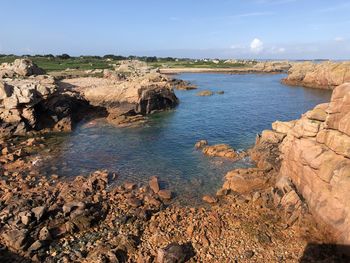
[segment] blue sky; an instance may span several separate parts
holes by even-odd
[[[126,1],[110,0],[61,0],[57,1],[39,0],[1,0],[0,53],[31,54],[51,53],[56,54],[67,53],[73,55],[102,55],[106,54],[171,56],[182,57],[254,58],[309,59],[317,58],[350,59],[350,0],[184,0],[169,1],[163,0],[130,0]]]

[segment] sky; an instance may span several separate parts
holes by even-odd
[[[350,59],[350,0],[175,0],[171,1],[161,0],[61,0],[57,1],[39,0],[1,0],[0,53],[7,54],[58,54],[67,53],[74,56],[85,55],[103,55],[108,54],[172,57],[262,59]]]

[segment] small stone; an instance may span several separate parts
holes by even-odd
[[[41,221],[40,220],[44,214],[46,209],[45,206],[39,206],[37,207],[36,207],[31,210],[34,214],[36,218],[37,221]]]
[[[44,227],[40,230],[39,235],[39,240],[46,241],[44,240],[49,240],[51,239],[51,235],[47,227]]]
[[[210,195],[204,195],[202,198],[203,201],[209,203],[209,204],[213,204],[217,202],[217,199],[214,197]]]
[[[247,250],[247,252],[246,250],[244,254],[245,258],[249,259],[253,257],[254,256],[254,252],[251,250]]]
[[[130,197],[132,198],[128,198],[127,201],[129,205],[136,208],[142,205],[142,204],[141,200],[140,200],[136,198]]]
[[[163,198],[161,199],[170,200],[172,198],[172,194],[170,190],[160,190],[158,193],[159,197]]]
[[[149,184],[150,187],[154,193],[158,193],[160,189],[159,185],[158,178],[154,176],[153,175],[150,179]]]
[[[256,192],[253,194],[252,201],[255,202],[261,197],[261,196],[260,192]]]
[[[30,221],[30,216],[26,215],[22,215],[24,216],[21,216],[21,221],[24,225],[28,225],[29,224],[31,220]]]
[[[218,190],[216,194],[216,196],[223,196],[228,195],[229,190],[227,189],[222,188]]]
[[[203,148],[203,147],[208,145],[208,141],[206,140],[201,140],[197,142],[196,143],[194,147],[197,149]]]
[[[29,252],[32,252],[38,250],[42,247],[42,245],[41,241],[38,240],[34,242],[28,249]]]
[[[127,182],[125,184],[124,182],[124,187],[125,189],[131,191],[129,190],[133,190],[136,186],[136,184],[135,183]]]
[[[187,235],[190,237],[192,237],[194,230],[194,226],[193,225],[189,225],[186,230]]]
[[[185,262],[187,255],[185,250],[181,245],[174,243],[172,243],[162,249],[158,249],[157,253],[157,257],[156,262],[159,263],[170,263]]]

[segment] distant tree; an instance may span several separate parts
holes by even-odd
[[[43,57],[50,58],[54,58],[55,56],[51,54],[46,54],[44,55],[43,56]]]
[[[176,59],[172,57],[167,57],[163,59],[166,61],[175,61]]]
[[[152,56],[154,57],[148,57],[144,60],[147,62],[157,62],[158,61],[156,56]]]
[[[56,56],[59,58],[62,59],[67,59],[71,58],[69,55],[64,53],[64,54]]]

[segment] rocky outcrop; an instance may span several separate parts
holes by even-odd
[[[302,118],[292,123],[280,147],[281,155],[283,159],[280,172],[280,176],[289,177],[295,185],[297,189],[307,202],[310,209],[318,220],[332,229],[337,240],[345,244],[350,244],[350,207],[349,203],[350,175],[350,114],[350,84],[343,84],[334,89],[330,103],[317,106],[312,110],[303,115]]]
[[[137,77],[130,77],[126,80],[118,80],[115,78],[84,78],[66,79],[61,82],[64,87],[80,93],[88,101],[94,106],[103,107],[107,109],[109,113],[108,120],[117,124],[126,124],[135,120],[135,116],[139,116],[136,119],[144,120],[143,116],[159,111],[170,109],[174,107],[178,104],[178,99],[172,89],[169,79],[158,73],[150,73]]]
[[[259,72],[266,73],[279,73],[286,72],[290,69],[292,65],[287,61],[267,61],[263,62],[258,62],[255,66],[254,64],[253,69]]]
[[[4,63],[0,65],[0,79],[3,78],[24,77],[34,75],[41,75],[45,73],[45,71],[37,66],[37,65],[30,60],[26,59],[17,59],[12,63]]]
[[[265,174],[265,179],[273,178],[272,191],[275,205],[282,206],[288,211],[299,211],[298,215],[303,212],[304,208],[301,200],[305,200],[310,211],[321,226],[325,226],[325,230],[331,233],[340,244],[350,245],[350,207],[349,203],[350,173],[350,84],[346,83],[335,88],[330,103],[321,104],[302,115],[300,119],[288,122],[276,122],[272,124],[273,131],[264,131],[257,140],[257,144],[251,152],[251,157],[258,162],[257,166],[271,172]],[[246,172],[235,173],[231,172],[227,177],[226,187],[237,191],[242,190],[246,191],[247,186],[242,178],[248,183],[252,180],[252,191],[258,176],[246,176]],[[297,216],[295,212],[290,214],[290,221],[294,221]]]
[[[28,132],[33,131],[45,130],[62,131],[71,131],[75,123],[83,118],[83,112],[91,107],[89,104],[80,94],[59,88],[54,78],[45,75],[39,76],[20,79],[5,79],[0,82],[0,133],[1,137],[16,135],[24,135]]]
[[[337,63],[331,62],[327,62],[316,64],[309,62],[302,63],[294,63],[293,66],[289,69],[287,78],[283,79],[282,81],[284,84],[302,86],[314,88],[329,89],[333,89],[337,86],[342,84],[346,82],[350,82],[350,62]]]
[[[37,125],[38,119],[36,112],[36,106],[58,90],[55,84],[54,79],[46,76],[46,77],[29,78],[25,80],[15,80],[7,79],[0,82],[0,121],[2,130],[2,134],[10,133],[17,134],[23,134],[30,129],[35,129]]]
[[[350,173],[350,83],[345,83],[334,89],[330,103],[321,104],[302,115],[300,119],[287,122],[276,121],[272,125],[272,130],[263,131],[257,138],[254,148],[249,152],[251,157],[257,164],[257,168],[239,169],[228,172],[223,188],[243,195],[252,194],[257,197],[263,193],[273,200],[274,206],[282,208],[285,212],[288,225],[310,212],[319,224],[320,228],[329,234],[329,241],[346,245],[350,245],[350,207],[349,203]]]

